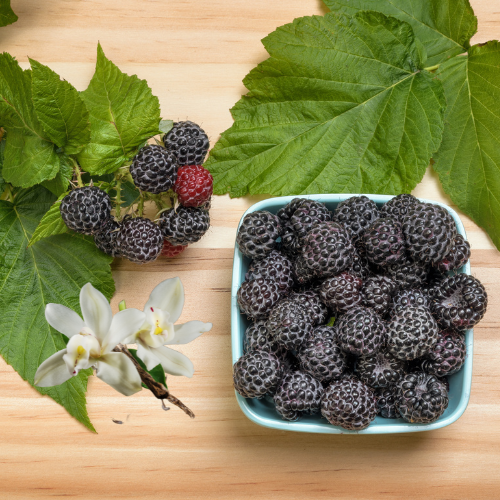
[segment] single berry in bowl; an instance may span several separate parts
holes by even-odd
[[[413,207],[421,203],[417,198],[410,194],[401,194],[392,198],[388,201],[380,208],[380,212],[382,217],[392,217],[397,220],[402,221],[404,220],[404,218]]]
[[[298,285],[310,285],[312,281],[317,280],[317,273],[306,266],[304,258],[300,254],[294,258],[293,263],[294,279]]]
[[[361,381],[373,388],[386,387],[392,386],[396,383],[405,375],[407,367],[406,362],[395,357],[385,349],[382,349],[371,356],[363,356],[359,358],[356,363],[355,372]]]
[[[109,218],[108,222],[104,228],[100,231],[94,234],[94,240],[96,247],[108,255],[115,257],[119,257],[120,255],[116,243],[117,232],[121,226],[113,218]]]
[[[435,264],[441,261],[448,253],[453,245],[454,239],[457,233],[455,222],[449,212],[441,206],[429,203],[421,203],[414,206],[408,213],[404,220],[403,227],[403,231],[405,236],[407,249],[412,258],[418,261],[430,264]]]
[[[246,215],[243,220],[238,231],[236,241],[242,254],[248,257],[257,259],[264,257],[277,247],[277,241],[282,232],[282,227],[279,218],[275,215],[267,211],[257,211]]]
[[[274,401],[276,406],[276,410],[285,420],[292,421],[298,420],[304,414],[311,414],[319,411],[324,390],[321,383],[308,373],[300,371],[291,371],[284,375],[274,396]]]
[[[168,241],[175,246],[185,246],[197,242],[203,237],[210,227],[210,217],[208,211],[200,208],[189,208],[180,206],[175,209],[172,208],[161,213],[159,224],[164,237]]]
[[[323,417],[327,419],[330,424],[342,427],[349,430],[359,431],[367,428],[377,415],[376,398],[372,389],[355,377],[349,376],[337,381],[333,381],[324,392],[321,404],[321,413]]]
[[[156,194],[168,191],[173,188],[177,178],[178,168],[176,157],[163,147],[158,145],[147,145],[140,150],[134,158],[130,167],[130,173],[136,187],[143,191]]]
[[[316,223],[332,221],[332,214],[323,203],[317,202],[313,200],[305,200],[295,211],[291,216],[289,224],[299,241],[303,239]]]
[[[390,305],[393,295],[397,289],[396,283],[386,276],[379,275],[368,278],[364,283],[362,291],[363,301],[364,305],[373,309],[378,314],[382,316],[386,313]]]
[[[349,310],[341,316],[338,322],[338,341],[341,349],[348,353],[358,356],[366,356],[371,355],[378,351],[385,341],[386,335],[386,328],[384,322],[376,312],[372,309],[362,306],[358,306]]]
[[[407,360],[412,360],[425,355],[430,352],[432,348],[438,339],[439,328],[429,309],[421,306],[408,306],[400,312],[392,317],[387,327],[387,347],[389,352],[398,359]]]
[[[280,301],[270,312],[267,326],[274,340],[287,349],[292,350],[298,350],[313,328],[313,322],[310,316],[299,303],[294,301],[290,298],[285,298]]]
[[[342,272],[341,274],[327,279],[321,284],[320,291],[320,295],[322,300],[330,309],[341,313],[361,304],[362,300],[361,287],[362,289],[362,280],[346,272]]]
[[[486,311],[488,301],[487,294],[483,286],[479,280],[472,276],[464,274],[453,275],[446,278],[433,288],[431,304],[431,308],[435,317],[443,328],[452,328],[460,331],[464,331],[476,325],[483,317]]]
[[[237,293],[237,300],[240,310],[250,318],[261,319],[267,317],[273,308],[278,302],[281,296],[278,284],[273,280],[261,278],[243,282],[240,287]]]
[[[172,153],[177,159],[178,164],[182,166],[187,165],[202,165],[204,161],[210,145],[208,137],[204,130],[198,125],[190,121],[182,121],[174,123],[173,128],[163,136],[163,142],[168,151]]]
[[[286,205],[278,210],[277,214],[276,214],[283,224],[286,225],[286,223],[290,221],[291,218],[297,209],[301,207],[301,205],[310,200],[306,198],[295,198]]]
[[[397,385],[396,406],[401,416],[407,421],[411,423],[430,423],[436,421],[444,412],[448,406],[449,400],[445,384],[438,380],[435,376],[420,372],[414,372],[406,375]]]
[[[292,261],[284,254],[276,250],[274,250],[264,258],[252,261],[247,272],[246,279],[264,278],[273,280],[277,283],[282,294],[285,295],[290,292],[294,285],[294,273]]]
[[[440,271],[444,273],[460,269],[469,260],[471,253],[470,244],[461,234],[457,234],[454,238],[452,247],[442,260],[433,265]]]
[[[328,318],[328,310],[321,300],[319,293],[313,289],[307,289],[309,290],[297,291],[290,295],[290,300],[301,307],[304,312],[305,312],[312,322],[313,326],[325,323]]]
[[[401,290],[395,294],[392,300],[390,315],[395,315],[399,314],[403,309],[409,306],[419,306],[428,308],[430,304],[427,294],[421,290],[417,288],[410,289]]]
[[[60,212],[63,220],[68,228],[79,233],[90,235],[98,233],[106,227],[111,217],[111,200],[108,194],[99,188],[94,186],[85,186],[73,190],[62,199],[60,206]]]
[[[338,274],[349,267],[352,262],[353,246],[350,238],[344,227],[336,222],[325,222],[321,223],[317,223],[306,236],[302,248],[302,256],[304,260],[304,264],[319,277],[324,278]]]
[[[199,207],[205,205],[211,198],[213,191],[213,179],[209,171],[200,165],[187,165],[179,168],[175,185],[174,190],[177,194],[179,203],[185,207]]]
[[[283,369],[281,362],[275,355],[270,352],[260,350],[255,351],[251,351],[243,355],[233,366],[233,381],[236,391],[245,398],[260,398],[267,394],[272,394],[276,389],[282,377]]]
[[[466,347],[464,334],[448,330],[439,333],[438,340],[431,350],[422,361],[421,366],[422,370],[427,373],[439,377],[451,375],[458,372],[462,367],[465,361],[466,355]]]
[[[399,412],[396,406],[396,386],[391,386],[389,387],[382,387],[376,390],[375,394],[377,402],[376,404],[377,408],[377,414],[381,416],[382,418],[393,419],[399,418],[400,416]]]
[[[299,359],[303,370],[322,382],[327,382],[341,378],[347,367],[346,354],[341,350],[336,341],[336,329],[326,326],[316,326],[310,333],[303,343],[299,353]]]
[[[384,266],[400,262],[404,258],[405,250],[405,241],[403,235],[401,222],[388,217],[381,217],[372,222],[364,232],[362,236],[367,260],[375,265]]]
[[[334,212],[334,220],[344,225],[354,240],[359,239],[370,224],[380,217],[380,213],[375,202],[364,196],[351,197],[339,203]]]
[[[400,289],[415,288],[421,287],[426,283],[429,273],[430,268],[428,264],[413,260],[412,258],[405,256],[402,260],[394,264],[389,265],[385,267],[385,274],[392,279]]]
[[[255,350],[264,350],[273,353],[281,360],[286,355],[287,351],[273,339],[267,327],[267,320],[260,320],[256,320],[256,321],[248,326],[245,332],[244,339],[244,353]]]
[[[125,219],[122,223],[116,237],[116,244],[119,254],[124,257],[133,262],[140,263],[146,263],[156,260],[163,248],[163,236],[159,227],[153,222],[146,218],[141,217]]]

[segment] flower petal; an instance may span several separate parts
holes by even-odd
[[[133,363],[125,354],[117,352],[110,352],[100,358],[96,365],[96,376],[125,396],[130,396],[141,390],[141,379]]]
[[[101,341],[107,333],[110,327],[112,319],[112,311],[109,303],[103,294],[96,289],[89,283],[88,283],[82,287],[80,294],[80,304],[85,324],[93,331],[97,338]]]
[[[174,325],[175,335],[172,341],[168,341],[166,345],[177,345],[186,344],[197,338],[202,334],[211,330],[212,326],[212,323],[206,323],[199,321],[191,321],[186,323],[178,325]]]
[[[39,367],[34,378],[34,385],[41,387],[50,387],[61,384],[70,379],[72,376],[65,363],[63,357],[66,353],[66,349],[57,352],[44,361]]]
[[[76,312],[61,304],[50,303],[46,305],[45,312],[45,316],[48,323],[55,329],[69,338],[79,333],[84,326],[84,322]]]
[[[151,370],[159,364],[160,364],[160,360],[155,355],[155,348],[151,348],[145,344],[137,342],[137,356],[143,361],[146,366],[148,370]]]
[[[125,341],[129,337],[140,329],[144,323],[145,319],[145,315],[144,312],[131,308],[118,312],[113,318],[108,332],[101,341],[102,350],[103,354],[112,351],[117,344]]]
[[[184,355],[167,347],[162,346],[151,350],[159,360],[166,373],[177,376],[181,376],[192,377],[194,373],[194,367],[192,362]]]
[[[145,310],[151,307],[161,309],[168,312],[170,314],[169,321],[175,323],[181,315],[184,303],[184,289],[181,281],[178,277],[163,281],[152,290],[148,301],[145,306]]]

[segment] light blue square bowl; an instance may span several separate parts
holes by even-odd
[[[255,399],[247,399],[236,393],[236,398],[244,414],[252,421],[262,426],[282,430],[314,433],[337,434],[376,434],[417,432],[438,429],[452,424],[464,413],[469,401],[472,378],[473,348],[473,329],[466,331],[467,356],[463,367],[459,372],[449,377],[450,388],[448,408],[438,420],[429,424],[412,424],[400,419],[385,419],[378,416],[367,429],[360,431],[349,431],[330,424],[318,414],[305,416],[296,422],[285,422],[276,411],[271,398]],[[243,354],[243,340],[245,331],[249,323],[245,316],[240,313],[236,298],[238,290],[246,275],[250,260],[242,255],[235,244],[232,281],[231,321],[232,359],[234,364]],[[274,213],[291,201],[295,196],[268,199],[257,203],[246,211],[242,218],[249,213],[260,210],[265,210]],[[301,196],[325,203],[332,212],[339,203],[352,196],[358,196],[351,193]],[[446,209],[454,219],[459,233],[466,238],[464,227],[457,213],[446,205],[431,200],[421,199],[421,201],[438,204]],[[392,196],[367,194],[379,207],[393,197]],[[468,261],[458,272],[470,275],[470,263]]]

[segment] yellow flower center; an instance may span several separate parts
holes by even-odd
[[[77,352],[79,356],[83,355],[86,352],[83,346],[79,345],[77,348]]]
[[[159,335],[163,333],[164,330],[159,326],[159,320],[156,320],[156,329],[155,327],[154,333],[155,335]]]

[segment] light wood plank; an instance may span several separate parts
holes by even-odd
[[[151,289],[163,279],[180,275],[188,292],[182,320],[201,319],[214,322],[213,330],[196,341],[179,349],[195,362],[196,373],[193,379],[169,378],[170,389],[193,409],[197,416],[193,422],[175,407],[166,413],[145,391],[131,398],[123,398],[97,379],[90,380],[88,396],[89,413],[99,433],[93,436],[48,398],[43,398],[19,378],[13,369],[0,360],[0,498],[16,499],[73,497],[80,498],[262,499],[345,498],[375,499],[420,498],[498,498],[500,454],[500,403],[499,330],[500,255],[484,232],[465,216],[461,216],[473,247],[473,273],[487,285],[490,301],[488,313],[475,332],[473,385],[470,404],[462,418],[450,427],[430,433],[386,436],[329,436],[279,432],[259,427],[247,420],[236,403],[231,383],[230,326],[230,290],[233,246],[237,223],[246,209],[262,197],[234,199],[225,196],[214,199],[211,233],[176,259],[160,259],[151,265],[139,266],[118,259],[112,267],[118,290],[111,304],[116,312],[119,300],[126,299],[129,307],[142,307]],[[14,54],[27,68],[27,55],[48,65],[83,91],[93,73],[97,40],[101,41],[106,54],[125,71],[146,79],[160,100],[164,117],[191,120],[202,123],[214,143],[220,133],[232,124],[229,109],[245,91],[241,81],[247,72],[267,55],[259,40],[276,27],[298,16],[326,12],[319,0],[211,0],[111,0],[49,1],[11,0],[20,21],[0,30],[1,49]],[[500,37],[500,7],[497,0],[470,0],[480,20],[474,43]],[[431,169],[414,193],[419,196],[450,203]],[[113,423],[112,418],[125,422],[121,425]]]

